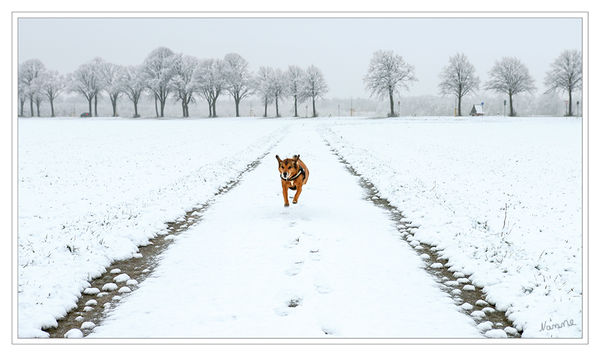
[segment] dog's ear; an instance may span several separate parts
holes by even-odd
[[[281,160],[279,156],[277,155],[276,154],[276,158],[278,162],[281,162]]]
[[[293,157],[295,161],[299,161],[297,160],[301,157],[298,155],[300,154],[296,155]]]

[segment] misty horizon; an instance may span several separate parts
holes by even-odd
[[[18,62],[38,57],[48,68],[67,74],[96,56],[120,65],[140,64],[155,47],[164,46],[178,52],[202,58],[222,58],[226,53],[236,52],[248,60],[252,72],[263,66],[286,69],[288,65],[306,66],[313,64],[322,69],[329,88],[328,98],[371,97],[364,87],[363,79],[374,51],[381,49],[392,50],[414,66],[417,79],[408,90],[400,91],[399,96],[439,95],[439,74],[450,56],[458,52],[464,53],[475,66],[477,74],[483,82],[488,79],[488,73],[496,61],[506,56],[518,57],[528,68],[537,85],[537,95],[544,92],[544,77],[552,62],[564,49],[582,49],[582,19],[548,18],[299,18],[274,19],[256,18],[111,18],[57,18],[53,19],[19,18]],[[480,88],[480,95],[489,95]]]

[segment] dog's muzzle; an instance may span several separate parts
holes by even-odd
[[[283,174],[280,174],[280,178],[286,181],[292,181],[299,177],[300,175],[304,175],[305,173],[301,166],[299,170],[293,177],[283,176]]]

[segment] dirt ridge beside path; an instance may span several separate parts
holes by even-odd
[[[495,305],[487,301],[483,289],[472,284],[467,275],[458,271],[453,271],[452,267],[448,265],[448,259],[441,257],[440,249],[436,246],[414,240],[414,231],[420,227],[406,218],[398,208],[391,204],[389,200],[380,196],[376,187],[368,180],[357,172],[348,161],[325,140],[326,145],[330,148],[332,152],[351,174],[359,179],[359,183],[366,193],[365,199],[370,201],[375,205],[388,212],[400,235],[423,259],[426,265],[425,270],[432,275],[442,290],[450,295],[456,304],[461,307],[462,312],[473,318],[478,325],[479,330],[485,335],[489,331],[497,329],[506,332],[507,338],[521,338],[521,332],[514,328],[512,323],[503,312],[495,309]],[[510,332],[504,331],[508,327]]]
[[[132,258],[116,261],[106,268],[106,272],[100,276],[90,281],[90,287],[84,290],[75,308],[68,312],[66,316],[57,320],[58,326],[42,330],[49,333],[50,338],[64,338],[66,333],[72,329],[80,329],[84,337],[90,334],[95,326],[100,325],[108,313],[128,294],[138,288],[138,284],[150,276],[160,260],[162,254],[173,242],[175,236],[185,231],[195,224],[202,220],[203,214],[215,201],[218,197],[228,192],[240,183],[245,174],[253,170],[260,164],[262,160],[279,141],[279,139],[262,154],[249,164],[233,179],[229,181],[219,188],[210,199],[188,211],[184,215],[173,221],[166,222],[168,232],[156,234],[147,245],[139,246],[138,253]]]

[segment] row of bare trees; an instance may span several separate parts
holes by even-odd
[[[390,111],[389,116],[396,116],[394,109],[394,95],[401,89],[408,89],[411,82],[416,80],[413,66],[405,62],[401,56],[389,51],[376,51],[372,57],[367,74],[364,78],[365,85],[372,95],[382,98],[389,97],[390,105]],[[505,57],[495,63],[489,73],[490,78],[484,85],[484,89],[506,94],[509,98],[510,116],[516,115],[513,105],[513,96],[525,92],[533,92],[536,88],[527,68],[520,60],[514,57]],[[568,94],[568,116],[572,116],[572,93],[582,89],[582,67],[581,52],[576,50],[564,50],[551,66],[545,77],[546,93],[554,91],[562,91]],[[458,103],[458,116],[462,115],[461,105],[463,97],[479,89],[480,80],[475,72],[475,68],[464,54],[459,53],[450,57],[448,65],[444,67],[440,75],[439,89],[442,94],[456,96]]]
[[[260,67],[256,75],[250,70],[248,62],[239,54],[233,53],[225,55],[223,59],[207,59],[201,60],[192,56],[176,53],[165,47],[159,47],[151,52],[140,66],[123,66],[107,62],[100,58],[95,58],[91,61],[80,66],[72,73],[64,76],[46,69],[42,62],[37,59],[28,60],[19,65],[19,82],[20,116],[24,116],[24,106],[28,99],[30,104],[30,115],[34,116],[34,103],[37,109],[37,116],[40,116],[39,106],[42,101],[48,100],[51,107],[51,116],[54,117],[54,101],[61,94],[68,91],[82,95],[88,102],[89,113],[98,116],[97,107],[99,95],[105,94],[111,101],[113,116],[118,116],[117,105],[120,98],[125,96],[132,102],[134,109],[134,117],[139,117],[138,104],[141,97],[146,93],[153,97],[156,117],[164,117],[165,104],[170,97],[181,104],[183,117],[189,117],[189,104],[201,99],[207,102],[209,117],[217,117],[217,100],[223,94],[230,95],[235,103],[236,116],[240,116],[239,106],[241,101],[252,95],[258,96],[265,105],[264,116],[268,115],[268,105],[275,103],[276,117],[280,116],[279,103],[288,98],[293,98],[294,116],[298,116],[298,103],[311,100],[313,117],[317,117],[316,101],[322,98],[328,90],[323,74],[317,67],[311,65],[305,70],[297,66],[289,66],[286,71],[269,67]]]
[[[40,104],[47,99],[50,104],[52,116],[54,116],[54,100],[66,89],[66,82],[63,76],[59,75],[58,72],[47,70],[41,61],[36,59],[32,59],[24,62],[19,66],[18,81],[19,116],[24,116],[24,108],[26,101],[29,101],[30,111],[30,115],[34,117],[34,103],[37,110],[37,116],[40,116]]]
[[[154,99],[156,117],[163,117],[167,99],[172,98],[182,104],[182,117],[189,117],[189,104],[201,99],[207,102],[209,117],[217,117],[217,99],[224,93],[231,96],[235,104],[236,116],[240,116],[239,107],[241,101],[252,95],[257,96],[264,105],[264,116],[268,116],[268,105],[275,103],[275,116],[280,117],[280,102],[287,98],[293,98],[294,116],[298,116],[298,103],[309,100],[312,104],[313,117],[317,116],[316,101],[329,91],[323,75],[317,67],[311,65],[305,70],[297,66],[289,66],[286,71],[262,66],[255,74],[250,71],[248,62],[237,53],[229,53],[222,59],[198,59],[192,56],[176,53],[165,47],[159,47],[150,53],[140,66],[125,66],[109,63],[98,57],[82,65],[71,74],[64,76],[55,71],[47,70],[41,61],[34,59],[23,62],[19,67],[19,89],[20,115],[24,116],[24,105],[29,100],[30,114],[34,117],[34,103],[40,117],[40,104],[47,99],[54,117],[54,100],[65,91],[75,92],[82,95],[88,102],[89,112],[97,116],[98,97],[104,92],[111,101],[113,116],[117,116],[117,104],[120,97],[125,96],[134,104],[134,116],[138,117],[138,103],[143,93],[149,93]],[[364,78],[365,85],[372,95],[390,99],[390,116],[395,116],[394,97],[400,89],[408,89],[410,84],[416,80],[413,66],[405,62],[402,57],[390,51],[376,51],[372,57],[367,74]],[[483,88],[507,95],[509,100],[510,116],[516,115],[513,105],[513,97],[519,93],[535,91],[534,81],[525,65],[516,57],[505,57],[495,63]],[[456,96],[458,104],[458,115],[462,116],[462,99],[480,88],[480,80],[465,54],[458,53],[451,58],[440,74],[439,90],[442,94]],[[582,64],[580,51],[566,50],[553,62],[545,78],[546,92],[562,91],[568,94],[568,115],[572,117],[572,93],[582,89]]]

